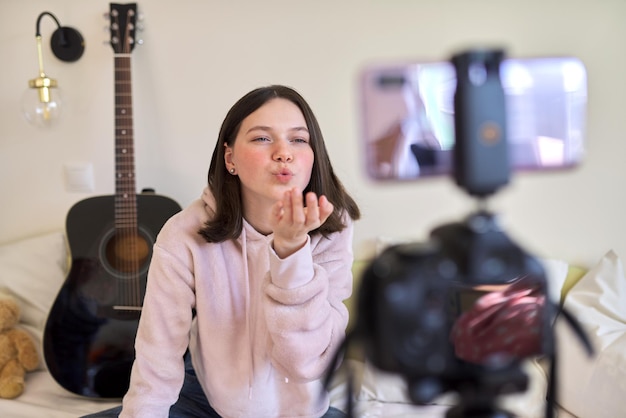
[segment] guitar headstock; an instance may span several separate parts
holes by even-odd
[[[120,54],[131,53],[137,43],[135,39],[137,24],[137,3],[120,4],[116,3],[110,3],[110,11],[109,15],[110,21],[110,43],[115,53]]]

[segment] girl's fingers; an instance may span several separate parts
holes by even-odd
[[[333,213],[334,207],[330,201],[325,197],[327,196],[322,195],[319,199],[319,213],[320,225],[324,223],[328,217]]]
[[[305,217],[303,208],[304,208],[302,192],[295,188],[293,188],[288,192],[291,197],[291,205],[290,210],[291,208],[292,215],[291,219],[293,223],[301,223],[305,222]]]
[[[294,213],[293,204],[293,195],[292,190],[289,190],[284,193],[282,204],[283,202],[283,211],[282,222],[287,224],[291,224],[293,220],[293,211]]]
[[[284,201],[279,201],[275,203],[273,211],[276,218],[280,220],[284,215]]]
[[[275,209],[275,215],[278,221],[285,227],[291,226],[297,228],[303,227],[309,231],[322,225],[333,212],[334,207],[324,195],[319,197],[313,192],[309,192],[304,196],[296,187],[284,193],[283,201],[277,202]]]
[[[305,211],[306,215],[306,224],[311,224],[317,222],[319,218],[319,210],[317,198],[316,194],[313,192],[309,192],[306,196],[306,203],[307,203]]]

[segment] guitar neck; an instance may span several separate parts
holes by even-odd
[[[119,54],[114,57],[115,63],[115,190],[115,221],[116,229],[121,230],[129,229],[134,231],[137,227],[136,189],[134,152],[134,137],[132,95],[131,64],[130,54]]]

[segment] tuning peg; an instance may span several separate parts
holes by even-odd
[[[144,40],[142,39],[137,39],[136,44],[138,45],[142,45],[144,44]]]
[[[105,33],[110,33],[108,32],[114,31],[118,29],[118,25],[115,23],[111,23],[110,25],[106,25],[102,28]]]
[[[109,12],[105,12],[104,14],[103,12],[103,18],[106,20],[110,20],[110,16]]]
[[[137,23],[136,26],[136,30],[139,31],[143,31],[145,28],[143,24],[144,23]]]

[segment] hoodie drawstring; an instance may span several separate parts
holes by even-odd
[[[250,343],[250,362],[252,371],[254,371],[254,357],[252,339],[253,339],[253,335],[251,323],[251,305],[250,301],[251,297],[251,290],[249,276],[248,274],[249,270],[247,252],[247,234],[244,227],[242,230],[242,246],[244,269],[243,267],[246,293],[244,296],[245,300],[245,312],[247,324],[248,336]],[[250,373],[249,378],[249,399],[252,399],[253,385],[252,377],[253,373]]]

